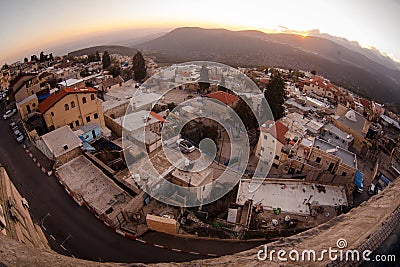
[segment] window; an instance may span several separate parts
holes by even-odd
[[[87,116],[86,119],[87,122],[90,122],[90,116]]]
[[[87,101],[86,102],[86,97],[84,97],[83,96],[82,101],[84,105]]]
[[[264,140],[267,140],[267,135],[264,135]]]
[[[264,151],[264,147],[260,147],[262,148],[259,150]]]
[[[69,110],[69,106],[70,105],[66,104],[63,106],[65,107],[65,111],[68,111]]]
[[[92,95],[90,96],[91,100],[95,100],[95,95],[94,94],[90,94]]]
[[[98,119],[98,114],[96,113],[94,113],[94,119]]]
[[[279,156],[277,154],[275,157],[276,160],[279,160]]]
[[[74,128],[72,121],[71,123],[69,123],[70,128]]]
[[[74,108],[75,106],[75,102],[73,100],[71,103],[71,108]]]
[[[53,117],[54,116],[54,112],[51,112],[51,116]]]
[[[36,103],[32,103],[32,107],[36,107]]]
[[[76,127],[80,126],[79,120],[76,120],[75,123]]]
[[[342,176],[346,176],[347,174],[348,173],[344,172],[343,171]]]
[[[321,162],[321,158],[319,157],[317,157],[315,161],[316,163],[320,163]]]

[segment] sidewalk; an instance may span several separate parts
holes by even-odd
[[[26,152],[32,159],[42,171],[43,172],[49,176],[51,176],[53,171],[53,166],[55,162],[51,160],[50,160],[40,151],[28,140],[23,144],[23,146]]]

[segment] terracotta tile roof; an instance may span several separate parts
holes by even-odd
[[[368,107],[372,104],[371,103],[369,100],[362,98],[360,98],[359,101],[364,107]]]
[[[322,88],[327,88],[327,84],[322,77],[318,76],[314,76],[311,78],[306,80],[306,82],[310,83],[311,84],[315,84],[313,85],[318,86]]]
[[[217,91],[206,95],[207,97],[215,99],[220,101],[228,105],[229,105],[239,100],[239,97],[222,91]]]
[[[75,90],[74,88],[65,88],[61,90],[56,93],[51,95],[42,102],[40,103],[38,107],[40,112],[43,113],[50,109],[53,106],[64,97],[69,94],[86,93],[97,93],[97,90],[93,89],[95,88],[80,88]]]
[[[158,121],[165,122],[165,119],[163,117],[152,111],[150,113],[151,116],[158,120]]]
[[[285,125],[280,122],[279,121],[274,123],[273,121],[267,121],[264,123],[265,127],[263,126],[260,127],[260,131],[264,132],[269,133],[273,136],[281,143],[284,145],[288,144],[287,143],[285,136],[286,132],[289,130]]]

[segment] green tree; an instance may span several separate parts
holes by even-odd
[[[97,62],[101,61],[100,55],[98,51],[96,51],[95,56],[95,58],[96,62]]]
[[[257,128],[258,126],[257,120],[252,110],[251,109],[244,100],[240,99],[239,99],[238,103],[235,105],[234,110],[239,117],[243,123],[247,130],[251,130]]]
[[[125,81],[130,80],[128,79],[132,79],[133,76],[132,71],[130,68],[126,68],[121,71],[121,76],[124,80]]]
[[[138,51],[133,58],[133,65],[132,70],[133,68],[134,76],[135,80],[140,82],[145,78],[147,74],[145,62],[144,58],[141,52],[139,51]]]
[[[109,72],[114,78],[120,75],[121,73],[121,68],[119,66],[111,65],[106,69],[109,71]]]
[[[38,61],[38,59],[36,55],[32,55],[31,58],[31,62]]]
[[[88,63],[93,62],[97,61],[96,60],[96,56],[92,53],[88,55],[87,61]]]
[[[102,62],[103,64],[103,69],[107,69],[111,64],[111,59],[109,54],[106,50],[103,54]]]
[[[272,77],[266,88],[265,92],[264,93],[266,99],[269,105],[273,115],[275,121],[278,120],[284,116],[285,109],[283,105],[285,101],[284,85],[284,81],[278,72],[272,76]]]
[[[173,102],[169,103],[168,102],[167,106],[170,111],[172,111],[177,105]]]

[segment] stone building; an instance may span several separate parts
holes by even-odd
[[[48,129],[53,130],[68,124],[72,130],[86,124],[97,123],[103,128],[105,126],[101,102],[97,97],[97,90],[90,88],[65,88],[50,96],[39,104],[39,110],[43,116]]]

